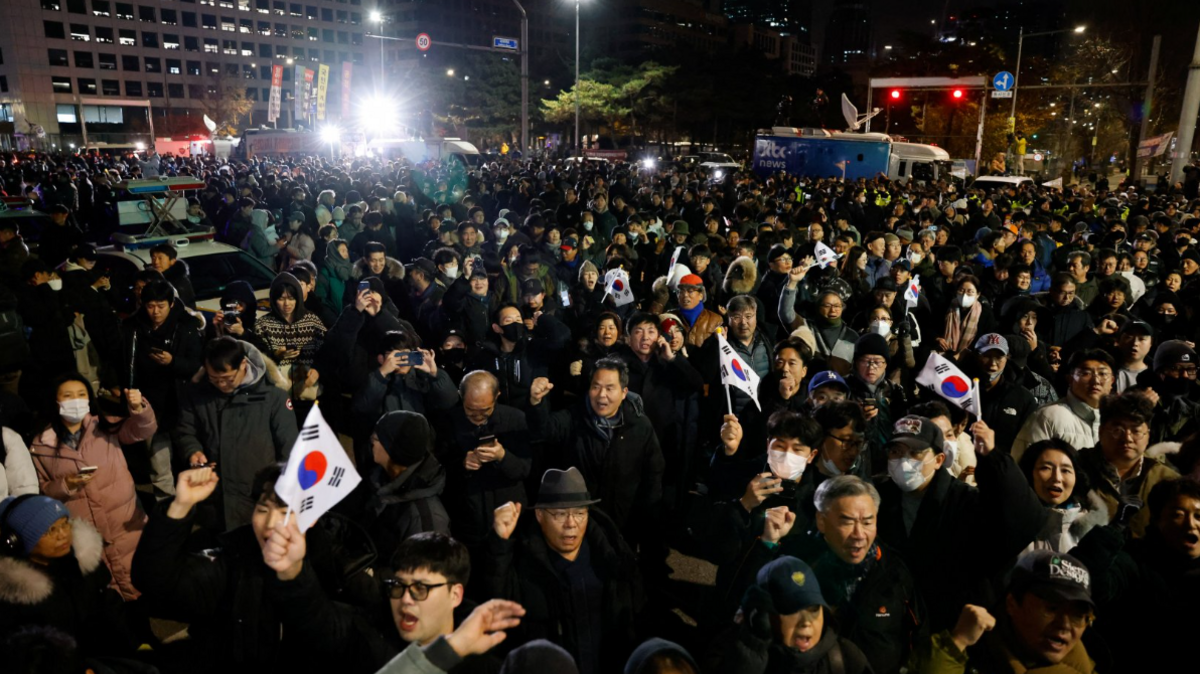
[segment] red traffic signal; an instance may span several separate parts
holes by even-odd
[[[963,90],[959,89],[954,89],[952,92],[952,98],[956,100],[961,100],[964,96]]]
[[[897,89],[890,90],[890,98],[894,101],[898,101],[901,97],[901,90]]]

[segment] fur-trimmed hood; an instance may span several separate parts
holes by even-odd
[[[1182,443],[1176,442],[1160,442],[1151,446],[1146,450],[1145,455],[1149,457],[1167,460],[1169,456],[1179,453],[1181,448]]]
[[[11,604],[34,606],[48,599],[53,592],[53,580],[48,573],[22,558],[3,556],[0,560],[0,602]],[[85,575],[92,573],[101,564],[104,544],[102,537],[94,526],[82,519],[72,518],[72,553],[75,557],[81,571]]]
[[[270,384],[285,391],[290,391],[290,384],[275,362],[264,354],[252,344],[246,341],[240,340],[246,352],[246,357],[251,363],[251,371],[257,370],[262,373],[258,379],[265,377]],[[197,384],[205,380],[206,374],[203,364],[191,379],[192,384]]]
[[[385,280],[403,280],[405,277],[405,266],[398,260],[391,257],[386,257],[385,269],[383,276]],[[367,261],[365,257],[355,262],[352,268],[351,275],[354,280],[359,280],[371,274],[367,269]]]
[[[724,287],[731,294],[748,294],[753,292],[758,278],[756,265],[752,259],[742,255],[731,262],[725,274]]]

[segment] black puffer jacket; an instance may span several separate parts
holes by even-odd
[[[139,389],[155,409],[160,428],[169,429],[177,422],[180,403],[177,392],[180,385],[190,379],[201,368],[203,346],[200,320],[189,314],[181,302],[175,301],[172,305],[169,315],[161,326],[154,329],[143,308],[126,320],[122,328],[124,365],[120,370],[109,373],[112,385]],[[169,365],[161,365],[150,358],[150,351],[156,348],[169,352],[173,358]]]
[[[386,478],[379,468],[372,469],[372,480],[361,483],[359,489],[373,481],[375,492],[367,505],[365,521],[372,538],[386,561],[398,545],[413,534],[427,532],[450,534],[450,519],[440,499],[445,486],[445,470],[431,453],[393,480],[383,483]]]
[[[630,392],[621,406],[622,424],[608,432],[599,426],[586,398],[567,409],[551,413],[547,402],[531,407],[527,415],[534,437],[544,443],[549,467],[566,468],[573,466],[580,470],[591,493],[601,500],[601,507],[613,520],[622,533],[641,528],[631,526],[631,518],[636,513],[639,519],[654,516],[662,497],[662,480],[665,464],[654,428],[643,408],[641,398]]]

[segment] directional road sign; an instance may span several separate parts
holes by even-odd
[[[421,51],[428,51],[432,43],[430,36],[424,33],[420,33],[416,38],[416,46]]]
[[[1006,91],[994,90],[990,93],[992,98],[1012,98],[1014,92],[1010,90]]]
[[[1001,71],[993,77],[992,83],[995,90],[1000,91],[1010,91],[1015,83],[1015,79],[1012,73],[1005,71]]]
[[[517,51],[519,48],[519,43],[517,39],[494,36],[493,39],[493,48],[498,49],[503,49]]]

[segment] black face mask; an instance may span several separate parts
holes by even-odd
[[[466,349],[462,347],[455,347],[442,350],[443,359],[445,362],[456,363],[462,363],[465,359]]]
[[[1180,396],[1187,395],[1191,390],[1194,381],[1182,377],[1176,378],[1160,376],[1161,385],[1167,395]]]
[[[501,329],[504,338],[511,342],[517,342],[526,336],[526,328],[524,324],[520,322],[515,322],[503,325]]]

